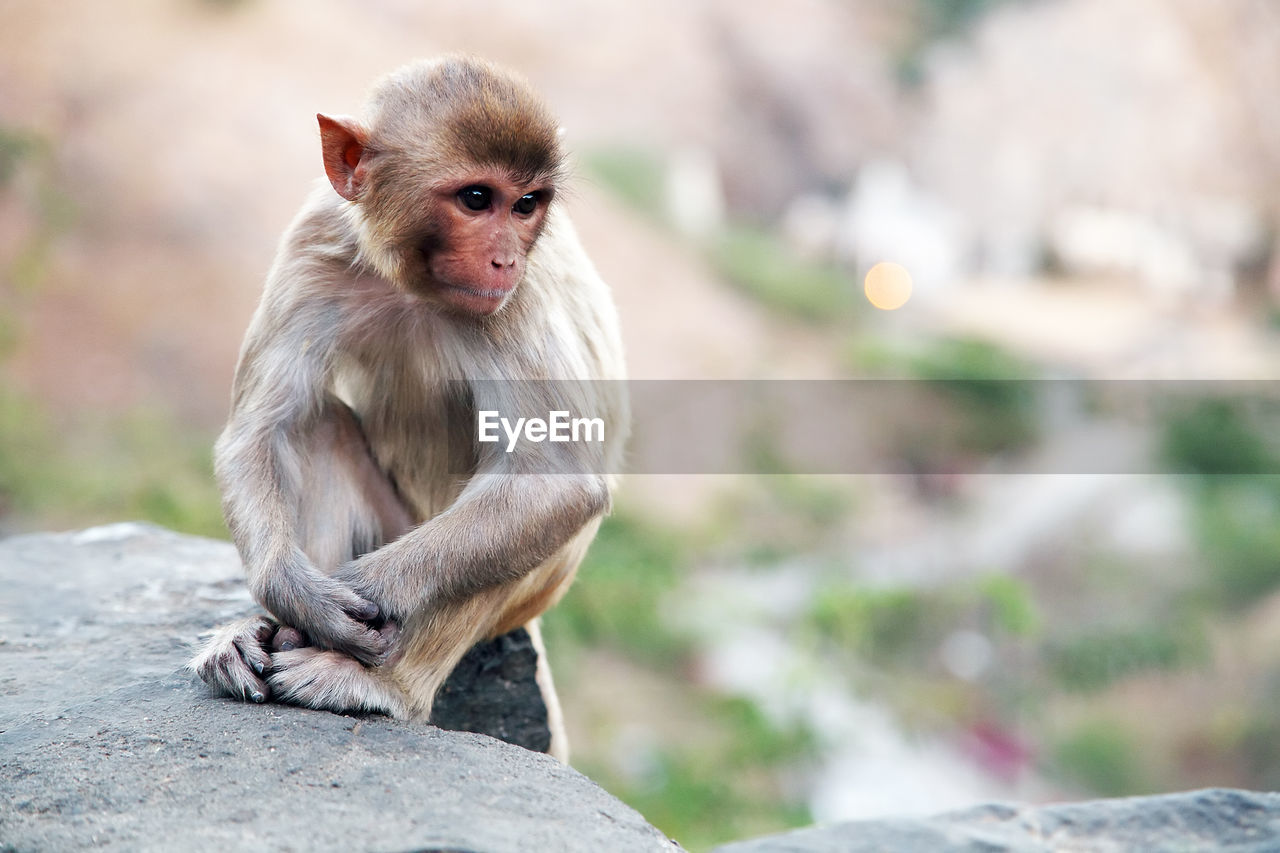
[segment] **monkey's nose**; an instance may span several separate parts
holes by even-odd
[[[514,266],[515,258],[513,257],[509,259],[494,259],[490,262],[495,269],[502,269],[508,267]]]

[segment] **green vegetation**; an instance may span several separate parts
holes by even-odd
[[[1011,400],[1025,406],[1026,396],[999,385],[1014,385],[1037,378],[1040,372],[1035,365],[994,343],[978,337],[948,337],[934,338],[910,347],[892,345],[881,339],[859,335],[851,341],[845,360],[848,368],[854,375],[888,379],[917,379],[961,387],[970,382],[974,388],[962,394],[976,401],[1007,405]]]
[[[1036,636],[1040,630],[1041,619],[1027,584],[1018,578],[1002,574],[992,574],[978,580],[975,586],[987,622],[999,633],[1011,637],[1019,638]]]
[[[886,454],[903,460],[905,469],[929,473],[968,470],[977,458],[1020,452],[1033,446],[1041,436],[1036,367],[990,342],[974,338],[942,338],[909,348],[894,347],[875,340],[858,340],[851,345],[845,363],[854,376],[917,382],[896,387],[887,400],[910,407],[896,413],[896,429],[885,437]]]
[[[183,531],[218,536],[225,534],[211,472],[210,447],[212,436],[180,427],[162,412],[139,409],[123,416],[81,411],[74,420],[56,418],[41,401],[0,384],[0,506],[0,513],[16,524],[79,525],[130,518],[148,519]],[[4,281],[10,287],[0,288],[0,361],[10,354],[20,337],[21,309],[46,280],[55,241],[75,224],[77,211],[56,171],[51,142],[36,133],[0,125],[0,192],[13,193],[32,226],[6,265]]]
[[[1009,0],[918,0],[920,20],[920,28],[927,39],[936,40],[951,37],[962,33],[983,16]]]
[[[76,209],[70,197],[62,188],[56,177],[50,144],[44,137],[33,132],[0,125],[0,191],[15,191],[29,212],[34,228],[5,268],[6,278],[19,293],[32,291],[43,281],[47,273],[54,240],[71,226],[76,216]],[[13,309],[16,293],[0,293],[0,308]],[[14,334],[14,329],[0,328],[0,339]],[[29,181],[18,181],[24,174],[29,175]]]
[[[975,339],[941,339],[908,358],[908,373],[929,383],[936,393],[952,404],[955,441],[960,449],[983,454],[991,454],[1019,449],[1030,445],[1038,436],[1037,401],[1031,366],[993,344]]]
[[[1188,402],[1168,413],[1160,444],[1161,455],[1170,471],[1201,476],[1222,475],[1254,475],[1277,472],[1274,456],[1254,425],[1242,401],[1212,397]]]
[[[648,756],[639,778],[625,778],[605,763],[590,762],[583,767],[586,773],[641,812],[649,821],[690,850],[703,850],[725,842],[807,825],[813,820],[797,793],[785,791],[781,780],[814,757],[816,749],[813,734],[801,725],[780,726],[768,720],[754,703],[746,699],[698,693],[698,706],[713,735],[696,741],[661,747]]]
[[[646,818],[693,851],[726,841],[807,824],[810,816],[797,795],[781,789],[787,771],[813,754],[813,735],[801,726],[779,726],[767,719],[753,702],[686,684],[672,684],[672,690],[692,705],[697,730],[709,732],[707,737],[685,738],[680,731],[663,732],[664,742],[653,747],[652,754],[628,755],[627,764],[641,763],[641,772],[619,768],[603,754],[578,755],[576,762],[584,772],[644,814]],[[692,641],[664,618],[693,548],[688,537],[628,515],[624,510],[606,518],[581,570],[580,579],[562,602],[543,617],[544,633],[563,671],[574,671],[586,650],[617,654],[655,674],[686,670],[693,650]]]
[[[809,622],[819,635],[840,652],[864,658],[875,665],[911,667],[920,663],[944,637],[948,627],[955,624],[958,616],[956,602],[949,596],[940,596],[912,588],[870,589],[843,584],[829,586],[815,594]]]
[[[831,264],[802,259],[770,231],[756,226],[735,223],[703,246],[713,266],[722,277],[768,308],[786,317],[813,324],[833,325],[848,322],[857,305],[855,284],[847,274]],[[663,193],[664,163],[655,153],[637,148],[612,148],[593,151],[582,159],[586,172],[630,206],[657,223],[665,223],[666,214]]]
[[[0,514],[18,513],[26,515],[35,515],[51,502],[44,495],[51,487],[47,481],[52,478],[50,468],[56,464],[58,458],[54,451],[55,441],[47,413],[33,401],[7,390],[0,389],[0,445],[6,451],[0,455]]]
[[[1265,436],[1264,410],[1260,403],[1235,398],[1211,397],[1183,403],[1165,414],[1166,419],[1160,441],[1160,455],[1168,470],[1181,474],[1190,494],[1194,529],[1204,557],[1203,582],[1213,601],[1235,608],[1247,606],[1280,586],[1280,478],[1276,452]]]
[[[211,452],[212,436],[183,429],[162,413],[140,410],[120,417],[82,413],[75,424],[59,423],[35,400],[0,388],[0,446],[7,449],[0,457],[0,512],[14,515],[19,524],[39,518],[42,525],[81,525],[137,518],[151,521],[185,532],[218,537],[226,536],[212,473]]]
[[[906,367],[911,376],[929,381],[953,383],[975,382],[971,395],[976,401],[1000,404],[1012,399],[1020,402],[1025,398],[994,385],[994,392],[980,383],[989,382],[1013,383],[1018,380],[1027,380],[1036,376],[1033,367],[1025,361],[993,343],[977,338],[938,338],[905,357]]]
[[[0,189],[7,189],[15,178],[22,164],[45,147],[40,138],[35,134],[0,125]]]
[[[740,225],[730,227],[715,241],[710,250],[713,264],[721,275],[760,303],[784,316],[813,324],[836,325],[848,323],[854,312],[856,288],[850,276],[831,265],[801,259],[772,233],[756,227]]]
[[[1213,600],[1232,608],[1246,607],[1280,587],[1280,477],[1266,476],[1250,478],[1227,478],[1217,483],[1204,483],[1191,491],[1194,529],[1204,557],[1203,568],[1204,583]]]
[[[872,666],[919,675],[933,673],[932,659],[947,636],[962,629],[976,629],[996,641],[1034,639],[1039,631],[1039,617],[1030,590],[1022,580],[1006,575],[994,574],[933,588],[900,587],[870,588],[840,580],[832,580],[815,592],[806,624],[826,647],[842,656],[851,655]]]
[[[580,571],[580,581],[566,598],[543,618],[548,641],[558,647],[613,648],[638,661],[651,665],[668,666],[688,653],[690,643],[662,620],[664,597],[670,594],[675,586],[682,553],[680,539],[671,532],[644,523],[620,512],[605,519]]]
[[[1098,691],[1123,678],[1148,671],[1166,671],[1205,660],[1208,653],[1207,644],[1194,619],[1188,617],[1135,626],[1128,625],[1107,629],[1095,629],[1061,643],[1050,645],[1046,650],[1046,660],[1057,683],[1069,690]]]
[[[704,533],[704,541],[689,544],[710,547],[727,558],[766,570],[775,569],[778,562],[800,555],[819,554],[839,532],[852,507],[853,498],[847,490],[834,486],[825,477],[793,474],[776,474],[750,478],[733,495],[723,496],[716,509],[715,519]]]
[[[652,152],[638,148],[609,148],[595,150],[584,155],[582,165],[588,174],[632,207],[657,221],[663,218],[663,167],[660,159]]]
[[[1095,721],[1081,725],[1058,743],[1053,752],[1054,764],[1062,775],[1073,782],[1100,796],[1121,796],[1145,793],[1148,789],[1139,772],[1139,751],[1134,737],[1125,726],[1115,722]]]
[[[1265,674],[1264,685],[1245,713],[1240,715],[1241,729],[1234,743],[1214,746],[1226,746],[1225,752],[1236,757],[1249,775],[1251,787],[1262,790],[1275,790],[1280,788],[1280,715],[1276,712],[1280,704],[1280,674],[1273,670]]]

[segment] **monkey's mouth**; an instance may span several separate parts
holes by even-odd
[[[515,287],[509,288],[480,289],[467,287],[462,285],[446,284],[443,289],[447,301],[455,307],[472,314],[487,315],[496,312],[503,304],[513,291]]]
[[[448,289],[465,294],[472,297],[491,299],[500,299],[504,298],[511,293],[511,289],[497,289],[483,290],[470,288],[459,285],[445,285]]]

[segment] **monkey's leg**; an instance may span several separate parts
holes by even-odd
[[[528,629],[538,654],[537,680],[548,711],[548,723],[552,733],[551,755],[567,759],[567,740],[564,736],[563,721],[536,619],[539,614],[558,600],[570,583],[596,527],[593,523],[537,569],[515,582],[484,590],[464,599],[442,602],[412,619],[403,628],[405,636],[402,655],[392,668],[391,675],[404,692],[408,701],[408,715],[423,722],[429,720],[436,693],[464,655],[479,641],[503,634],[523,625]]]
[[[330,398],[307,437],[301,455],[305,462],[298,518],[301,547],[318,569],[329,574],[337,567],[398,537],[413,526],[414,520],[388,475],[376,463],[360,425],[352,411],[341,401]]]
[[[480,640],[499,636],[524,625],[529,632],[538,657],[535,676],[547,710],[547,721],[551,734],[550,755],[567,762],[568,746],[560,704],[552,681],[537,616],[559,599],[571,582],[599,522],[592,522],[552,557],[520,580],[485,590],[464,599],[441,602],[405,623],[401,657],[391,668],[391,675],[407,699],[407,715],[417,721],[429,721],[437,692],[465,654]]]
[[[397,536],[410,527],[413,519],[387,476],[378,468],[355,416],[340,401],[330,400],[312,430],[303,440],[304,484],[298,509],[301,548],[324,572]],[[374,676],[361,692],[353,687],[359,680],[348,664],[364,670],[355,660],[338,653],[317,654],[318,650],[302,648],[308,644],[303,626],[287,626],[262,616],[251,616],[219,629],[189,666],[215,690],[236,698],[261,702],[283,690],[285,700],[307,705],[309,697],[326,704],[315,705],[338,710],[385,710],[390,713],[404,704],[387,695],[388,687]],[[325,662],[332,663],[332,685],[324,682]],[[338,696],[348,696],[350,704],[334,709]]]
[[[303,550],[322,571],[329,572],[342,563],[378,547],[409,529],[413,518],[387,475],[377,466],[355,415],[340,401],[330,400],[307,440],[305,482],[299,516]],[[272,697],[282,702],[335,711],[362,711],[404,716],[406,704],[402,693],[379,667],[368,668],[349,656],[336,651],[302,647],[289,627],[280,629],[267,678]],[[391,636],[396,629],[388,625],[381,630]],[[279,638],[287,638],[295,648],[289,649]]]
[[[547,710],[547,722],[551,737],[548,753],[564,763],[568,763],[570,750],[562,709],[554,683],[549,661],[542,637],[538,615],[554,605],[568,589],[584,556],[599,527],[600,520],[596,519],[585,527],[556,554],[528,577],[518,584],[509,600],[493,634],[503,634],[522,623],[528,632],[537,655],[536,680]]]
[[[338,712],[351,711],[381,713],[396,717],[406,717],[405,697],[394,683],[378,674],[377,668],[371,669],[343,653],[312,648],[302,648],[289,651],[281,651],[272,655],[273,670],[268,678],[273,698],[282,702]]]
[[[391,669],[391,676],[407,698],[407,716],[422,722],[429,721],[436,693],[459,662],[476,643],[492,635],[495,616],[500,613],[511,594],[511,586],[489,588],[465,599],[442,602],[408,620],[403,627],[402,653]]]

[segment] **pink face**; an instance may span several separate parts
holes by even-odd
[[[486,316],[499,310],[519,284],[524,274],[527,253],[541,231],[552,192],[549,187],[517,185],[503,176],[476,176],[439,193],[437,214],[433,218],[439,230],[439,243],[426,256],[428,272],[437,288],[436,295],[450,308],[464,314]]]

